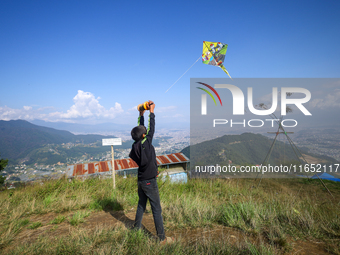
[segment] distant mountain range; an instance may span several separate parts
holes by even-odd
[[[108,138],[107,136],[97,135],[75,135],[68,131],[54,129],[52,128],[35,125],[25,120],[16,120],[6,121],[0,120],[0,154],[2,158],[6,158],[15,161],[28,155],[31,151],[48,144],[77,143],[82,143],[87,144],[97,142],[104,138]]]
[[[129,124],[104,123],[96,124],[79,124],[75,123],[55,122],[46,122],[42,120],[34,120],[30,123],[41,126],[48,127],[60,130],[66,130],[73,133],[78,134],[110,134],[116,132],[129,132],[134,126],[137,122],[137,116],[133,123]],[[176,122],[170,123],[165,123],[157,119],[156,121],[157,125],[157,129],[163,129],[161,128],[172,129],[189,129],[189,123],[180,123]]]
[[[26,161],[31,164],[35,162],[40,162],[56,161],[65,162],[66,157],[78,157],[85,154],[99,153],[106,150],[100,146],[101,139],[114,136],[92,135],[75,135],[68,131],[35,125],[27,121],[19,120],[4,121],[0,120],[0,157],[9,159],[11,163],[16,163]],[[261,164],[266,156],[273,140],[259,134],[246,133],[239,135],[227,135],[208,141],[188,147],[181,151],[190,158],[191,162],[204,165],[221,164],[228,164],[229,160],[236,164]],[[277,141],[270,158],[269,163],[274,164],[292,161],[297,161],[297,157],[289,144]],[[47,160],[52,157],[58,157],[55,153],[51,152],[53,148],[47,148],[48,152],[45,151],[49,144],[59,145],[64,143],[79,143],[84,144],[97,143],[96,148],[92,147],[86,147],[82,149],[75,147],[69,150],[65,149],[59,149],[58,158]],[[306,148],[299,148],[302,153],[323,162],[336,163],[335,159],[325,156],[308,153]],[[133,141],[127,141],[119,148],[130,148]],[[159,146],[158,138],[153,140],[154,146]],[[41,157],[47,158],[43,161]]]
[[[124,131],[129,130],[131,129],[131,125],[121,124],[110,123],[92,124],[79,124],[75,123],[55,122],[48,122],[41,120],[34,120],[30,123],[40,126],[48,127],[60,130],[65,130],[73,133],[84,134],[94,134],[105,133],[107,134],[112,133],[116,131]]]
[[[229,160],[231,160],[233,164],[243,165],[250,164],[262,164],[272,144],[273,140],[259,134],[248,133],[244,133],[240,135],[227,135],[211,140],[196,144],[190,147],[186,147],[182,151],[186,156],[190,158],[191,164],[196,165],[228,165]],[[282,164],[290,162],[298,162],[298,159],[291,146],[280,141],[276,141],[268,163],[273,164]],[[337,163],[335,159],[325,156],[308,153],[306,148],[298,148],[304,154],[322,162]]]

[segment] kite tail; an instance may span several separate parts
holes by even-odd
[[[231,78],[229,79],[232,79],[230,75],[226,69],[223,65],[218,66]]]

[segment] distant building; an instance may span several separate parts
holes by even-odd
[[[67,165],[66,176],[69,178],[78,177],[82,177],[86,178],[91,176],[110,175],[112,174],[112,161],[111,160],[107,161],[93,162],[81,164]],[[177,179],[182,179],[186,181],[183,174],[188,168],[188,164],[190,160],[182,153],[175,153],[171,154],[156,156],[157,163],[159,167],[167,168],[162,175],[169,175],[171,178],[176,176]],[[117,175],[136,175],[138,170],[138,165],[130,158],[126,159],[118,159],[114,160],[114,167]]]

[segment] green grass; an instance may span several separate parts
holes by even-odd
[[[79,225],[79,224],[84,222],[84,218],[88,217],[90,214],[90,212],[88,211],[77,211],[73,216],[68,218],[69,223],[73,226],[75,226]]]
[[[38,228],[42,226],[42,223],[40,222],[34,222],[27,228],[31,229],[35,229]]]
[[[66,218],[65,216],[59,215],[53,219],[50,223],[53,224],[59,224],[63,222]]]
[[[94,232],[87,232],[77,229],[74,230],[69,237],[52,238],[52,237],[42,239],[38,242],[32,243],[27,243],[14,248],[10,253],[15,255],[30,254],[93,254],[139,254],[146,254],[150,255],[155,254],[174,254],[178,255],[185,254],[229,254],[233,255],[244,254],[275,254],[275,249],[265,244],[256,245],[249,243],[242,245],[231,245],[226,242],[216,241],[203,241],[194,245],[183,244],[179,242],[170,245],[162,246],[156,241],[149,238],[146,234],[141,231],[132,231],[124,229],[118,227],[113,229],[109,228],[103,228],[99,229]]]
[[[136,254],[151,254],[172,252],[178,254],[224,253],[237,254],[276,254],[278,249],[282,252],[288,252],[291,248],[289,242],[290,238],[305,240],[312,238],[325,243],[329,251],[335,254],[339,254],[340,247],[337,241],[340,237],[340,219],[339,215],[340,183],[325,183],[335,196],[334,201],[321,184],[317,180],[309,182],[302,179],[263,179],[260,188],[251,188],[255,180],[245,179],[226,180],[222,179],[191,179],[188,183],[174,184],[159,182],[163,217],[166,230],[224,226],[239,230],[248,235],[262,238],[264,243],[250,244],[243,247],[236,247],[213,240],[209,242],[200,241],[193,246],[177,243],[166,248],[159,247],[143,234],[121,229],[98,229],[95,236],[91,233],[77,233],[77,237],[54,237],[51,231],[51,237],[47,236],[29,244],[22,244],[15,248],[16,254],[28,250],[22,254],[48,254],[53,250],[52,254],[68,253],[73,254],[84,253],[87,246],[94,253],[103,253]],[[64,179],[49,181],[42,185],[38,184],[0,193],[0,249],[12,247],[13,240],[23,229],[36,228],[42,225],[40,221],[29,224],[29,218],[32,214],[37,218],[48,213],[58,214],[49,224],[59,224],[66,220],[72,226],[79,226],[95,211],[135,210],[138,202],[136,179],[132,177],[124,178],[116,176],[116,190],[112,190],[112,179],[68,180]],[[135,250],[133,243],[138,243],[139,248]],[[66,218],[63,214],[73,215]],[[83,244],[86,240],[90,244]],[[56,240],[51,242],[53,236]]]

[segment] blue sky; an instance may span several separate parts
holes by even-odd
[[[340,76],[340,1],[130,1],[0,1],[0,84],[1,88],[0,107],[0,120],[18,119],[73,122],[78,123],[97,123],[110,122],[133,125],[138,112],[132,108],[150,98],[155,102],[157,122],[189,122],[190,108],[190,78],[217,78],[228,77],[220,68],[202,64],[199,60],[166,94],[165,92],[201,55],[203,41],[219,41],[229,45],[224,64],[232,77],[239,78],[297,78],[331,78]],[[339,92],[340,87],[336,86],[333,91]]]

